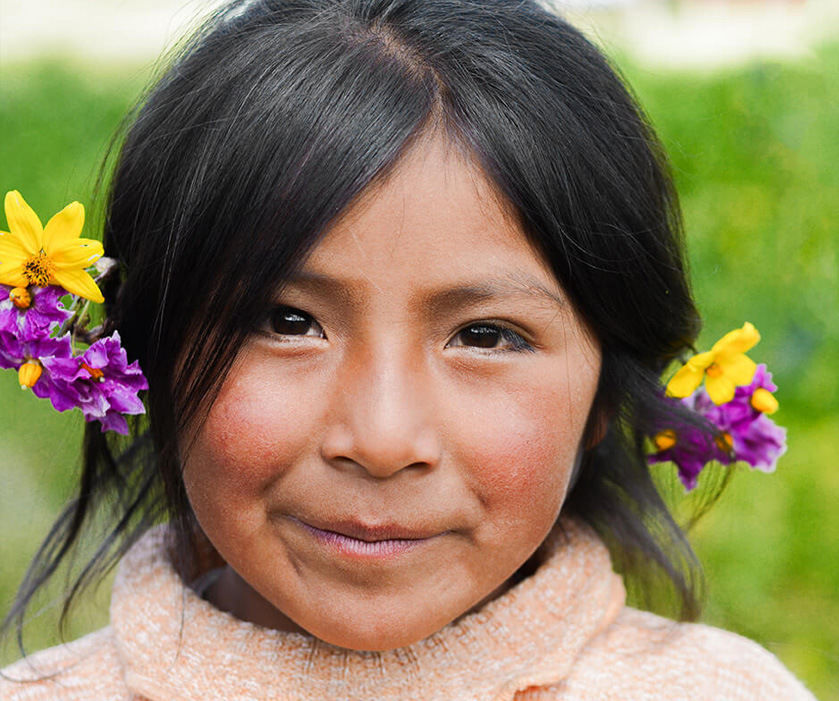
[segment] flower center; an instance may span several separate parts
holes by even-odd
[[[666,429],[654,435],[653,440],[657,451],[661,452],[671,448],[677,443],[675,432],[671,429]]]
[[[32,296],[26,288],[22,287],[14,287],[9,293],[9,299],[16,308],[23,310],[27,309],[31,306],[32,300]]]
[[[779,404],[777,400],[769,391],[764,388],[757,388],[754,392],[751,398],[750,403],[754,409],[762,413],[771,414],[777,411]]]
[[[707,375],[713,378],[720,376],[722,373],[722,369],[716,363],[712,363],[706,370]]]
[[[88,372],[95,381],[102,381],[104,378],[104,372],[100,369],[92,367],[85,362],[81,360],[80,366]]]
[[[722,432],[716,436],[715,441],[718,448],[723,451],[730,454],[733,449],[733,440],[731,434],[727,432]]]
[[[22,389],[32,388],[39,379],[43,371],[41,363],[36,359],[29,359],[20,366],[18,373],[19,383]]]
[[[32,284],[43,287],[48,285],[55,270],[55,263],[42,251],[26,260],[23,266],[23,273],[31,285]]]

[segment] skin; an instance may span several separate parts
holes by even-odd
[[[505,203],[479,169],[439,138],[418,142],[386,180],[370,190],[337,221],[303,266],[302,273],[277,294],[277,308],[243,349],[184,460],[184,485],[201,527],[227,566],[207,598],[242,619],[281,630],[305,632],[334,645],[360,650],[386,650],[415,643],[505,590],[514,572],[533,555],[558,518],[595,393],[600,365],[600,350]]]

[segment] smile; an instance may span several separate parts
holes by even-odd
[[[352,522],[331,523],[326,527],[318,527],[296,518],[291,519],[323,546],[342,555],[366,559],[379,559],[399,556],[421,547],[443,533],[440,532],[427,533],[395,526],[368,526]]]

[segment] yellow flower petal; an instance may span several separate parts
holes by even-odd
[[[718,355],[722,354],[726,355],[744,353],[749,350],[760,341],[760,334],[751,323],[746,322],[741,329],[737,329],[728,333],[719,340],[712,348],[711,352]]]
[[[0,284],[8,285],[14,287],[25,287],[30,283],[23,273],[23,264],[19,262],[0,263]]]
[[[78,202],[72,202],[51,218],[44,229],[43,238],[43,246],[46,253],[51,257],[56,249],[64,247],[78,239],[83,228],[85,217],[84,206]]]
[[[18,191],[9,191],[5,197],[5,210],[10,232],[18,238],[25,252],[30,256],[38,253],[42,247],[43,228],[40,220],[35,213],[24,200]]]
[[[722,373],[716,376],[706,376],[705,385],[708,394],[711,399],[717,406],[728,402],[733,399],[735,392],[735,384],[727,374]]]
[[[104,302],[104,297],[91,276],[83,270],[57,268],[53,275],[54,284],[59,285],[72,294],[88,299],[96,303],[100,303]]]
[[[703,372],[714,362],[715,357],[712,352],[703,352],[695,355],[689,359],[686,365],[687,366]]]
[[[741,386],[750,384],[753,380],[756,369],[756,363],[747,356],[741,354],[732,356],[719,358],[717,363],[723,374],[731,380],[735,386]]]
[[[701,384],[704,374],[702,371],[697,371],[686,365],[681,368],[668,383],[666,387],[666,392],[668,396],[679,398],[683,398],[688,396]]]
[[[30,255],[23,247],[20,243],[18,237],[8,232],[0,231],[0,262],[4,263],[15,262],[24,262]]]
[[[714,360],[713,354],[709,352],[703,352],[695,355],[679,370],[669,382],[666,388],[666,393],[670,396],[680,398],[688,397],[701,383],[703,379],[705,370]]]
[[[53,249],[49,254],[57,268],[85,268],[90,266],[103,255],[103,247],[100,242],[90,239],[80,239],[76,238],[62,247]]]

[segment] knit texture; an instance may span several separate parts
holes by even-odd
[[[279,632],[244,622],[214,608],[182,583],[166,551],[164,530],[152,530],[122,559],[113,588],[110,626],[77,641],[32,655],[6,669],[0,682],[0,700],[148,699],[155,700],[261,699],[288,700],[324,699],[510,701],[607,699],[774,699],[792,701],[815,698],[769,653],[750,640],[702,625],[681,624],[624,606],[625,592],[620,578],[612,572],[608,550],[589,528],[573,522],[563,522],[543,548],[547,558],[534,574],[476,612],[462,617],[428,638],[404,648],[381,653],[346,651],[301,634]]]

